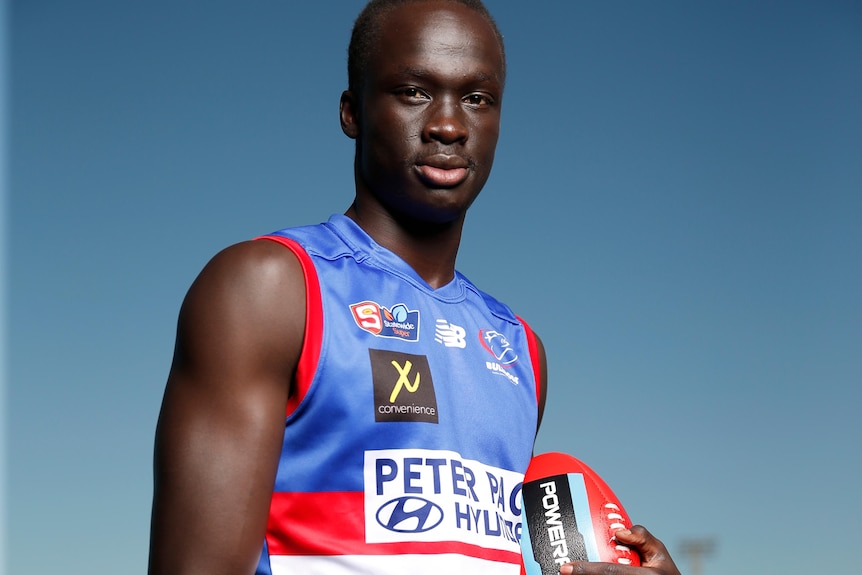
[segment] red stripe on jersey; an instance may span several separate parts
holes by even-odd
[[[286,409],[287,416],[293,413],[308,392],[318,364],[322,342],[323,328],[323,313],[320,286],[316,270],[310,257],[298,242],[285,237],[272,235],[265,235],[255,239],[265,239],[277,242],[290,249],[300,262],[304,275],[306,291],[306,314],[305,331],[302,350],[297,366],[295,380],[296,388],[288,399]]]
[[[528,344],[528,348],[534,373],[537,403],[541,406],[541,375],[538,346],[535,334],[527,323],[523,318],[516,316],[523,326],[527,336]]]
[[[381,543],[366,543],[364,531],[364,500],[362,492],[289,493],[275,492],[272,499],[267,534],[267,545],[270,556],[285,555],[312,556],[421,554],[457,554],[494,561],[517,564],[521,561],[520,553],[486,548],[457,541]]]

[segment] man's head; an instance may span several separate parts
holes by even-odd
[[[497,29],[485,11],[475,9],[472,4],[461,0],[374,0],[370,6],[382,5],[365,24],[358,21],[356,27],[368,29],[353,36],[365,37],[363,49],[356,48],[361,64],[353,88],[344,92],[341,99],[341,122],[344,133],[357,141],[355,165],[358,206],[377,206],[398,220],[441,224],[460,220],[481,190],[490,173],[498,136],[505,74],[504,54]]]
[[[370,55],[376,47],[384,16],[396,7],[408,4],[422,2],[428,0],[371,0],[359,15],[355,21],[348,50],[348,89],[354,93],[359,94]],[[505,68],[505,55],[503,38],[492,16],[481,0],[446,0],[463,5],[480,14],[491,26],[498,40]]]

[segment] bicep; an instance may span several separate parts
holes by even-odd
[[[165,392],[156,435],[150,573],[252,573],[261,550],[284,425],[285,407],[302,340],[305,296],[301,270],[293,255],[274,243],[263,246],[240,244],[215,257],[194,283],[181,309],[174,359]]]

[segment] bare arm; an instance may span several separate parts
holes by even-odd
[[[300,265],[291,252],[270,241],[240,243],[220,253],[207,265],[191,287],[180,312],[175,353],[157,426],[154,467],[154,487],[149,574],[253,574],[261,551],[284,427],[285,407],[302,342],[305,319],[305,287]]]

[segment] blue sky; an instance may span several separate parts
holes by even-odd
[[[862,2],[855,0],[745,2],[486,0],[507,40],[509,74],[495,171],[468,218],[458,269],[525,317],[542,337],[548,350],[551,393],[537,449],[571,452],[593,466],[617,492],[633,518],[663,538],[686,573],[680,541],[708,536],[718,542],[702,573],[747,575],[843,572],[857,561],[852,535],[862,532],[862,417],[862,105]],[[177,310],[191,280],[214,253],[232,243],[282,227],[317,222],[346,209],[352,197],[352,144],[340,131],[337,118],[349,30],[362,1],[280,2],[125,2],[57,0],[6,4],[1,176],[5,186],[6,532],[8,574],[145,572],[151,487],[152,437],[171,354]]]

